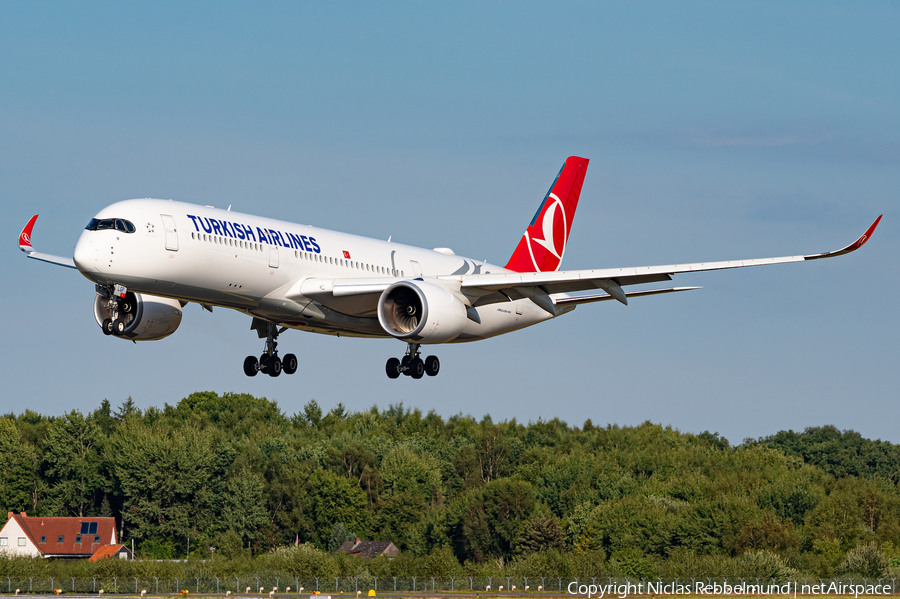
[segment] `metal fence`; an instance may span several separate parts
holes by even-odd
[[[339,594],[367,595],[370,590],[380,593],[389,592],[432,593],[444,592],[511,593],[547,593],[589,596],[654,595],[712,594],[771,595],[853,595],[892,594],[898,591],[896,578],[858,578],[826,579],[803,578],[779,580],[763,578],[687,578],[665,579],[594,577],[589,578],[492,576],[488,577],[457,576],[453,577],[298,577],[286,576],[192,577],[104,577],[82,578],[60,577],[0,577],[0,593],[17,594],[50,594],[54,593],[139,595],[143,592],[154,595],[182,593],[234,595],[258,597],[320,593],[324,595]]]

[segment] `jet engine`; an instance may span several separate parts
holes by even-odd
[[[458,337],[465,327],[467,318],[466,307],[460,298],[438,285],[420,282],[401,281],[388,287],[379,298],[377,314],[380,323],[385,331],[396,338],[418,343],[438,343],[450,341]]]
[[[115,331],[116,335],[129,340],[157,340],[171,335],[178,327],[182,319],[182,305],[178,300],[143,294],[127,292],[124,298],[119,300],[118,314],[124,326],[120,332]],[[93,310],[96,321],[102,328],[105,321],[111,317],[108,307],[109,297],[99,294],[94,299]],[[111,327],[103,332],[108,334],[114,332]]]

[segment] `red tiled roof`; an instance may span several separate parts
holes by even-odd
[[[124,548],[124,545],[120,544],[101,546],[88,560],[92,562],[108,558],[114,557],[120,550]]]
[[[29,517],[23,514],[13,514],[12,516],[41,553],[45,555],[55,555],[88,556],[93,555],[100,546],[109,544],[115,541],[115,518],[71,517]],[[82,522],[97,522],[97,533],[92,535],[80,533]],[[63,543],[58,542],[59,536],[63,536]],[[82,542],[76,543],[77,537],[81,537]],[[39,542],[43,536],[46,542]],[[100,539],[95,541],[95,536]]]

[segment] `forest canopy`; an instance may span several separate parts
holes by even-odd
[[[289,417],[273,401],[244,394],[198,392],[171,406],[139,410],[130,398],[115,409],[105,399],[94,412],[44,416],[31,411],[0,417],[0,509],[44,516],[115,516],[124,543],[134,540],[140,558],[208,557],[213,546],[221,559],[252,554],[272,560],[305,560],[333,573],[329,553],[352,537],[394,542],[403,552],[388,569],[456,573],[553,570],[561,576],[603,572],[636,576],[724,575],[731,571],[830,576],[848,573],[880,574],[900,556],[900,447],[829,426],[787,431],[734,446],[716,433],[689,434],[648,422],[636,427],[569,425],[557,419],[525,424],[459,415],[447,418],[398,405],[351,413],[340,404],[326,414],[314,400]]]

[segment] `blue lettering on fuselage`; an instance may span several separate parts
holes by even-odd
[[[284,232],[256,227],[256,234],[254,234],[254,227],[241,223],[207,218],[189,214],[185,215],[192,221],[196,232],[213,233],[217,235],[257,241],[273,245],[280,245],[286,248],[301,249],[308,252],[320,254],[321,249],[315,238],[288,232]]]

